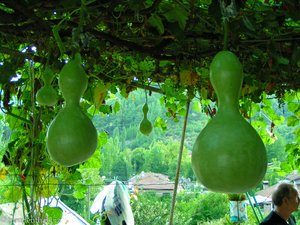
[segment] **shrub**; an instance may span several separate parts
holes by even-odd
[[[132,206],[132,210],[134,215],[136,225],[143,225],[147,224],[156,225],[166,225],[169,217],[170,202],[170,198],[160,197],[151,193],[143,193],[138,195],[138,200],[133,202]]]
[[[196,200],[193,214],[191,215],[192,219],[190,225],[195,225],[199,222],[209,221],[219,219],[225,216],[229,209],[228,200],[226,195],[221,193],[218,193],[210,192],[205,194],[199,195],[200,196],[194,200]]]
[[[202,224],[202,222],[207,221],[216,220],[224,217],[229,211],[229,205],[228,200],[226,195],[219,193],[210,192],[205,194],[196,194],[180,193],[177,198],[175,211],[174,216],[173,225],[193,225]],[[171,196],[162,196],[162,197],[148,193],[143,193],[138,196],[138,200],[132,204],[132,209],[134,213],[135,220],[135,224],[138,225],[150,224],[153,225],[163,225],[167,224],[170,216],[171,200]]]

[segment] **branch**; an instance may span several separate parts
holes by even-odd
[[[12,0],[4,0],[0,1],[2,2],[7,6],[14,10],[15,11],[14,15],[17,17],[18,13],[19,14],[23,15],[30,20],[33,20],[36,24],[40,25],[39,29],[43,28],[44,29],[49,30],[50,28],[49,24],[41,18],[37,17],[34,11],[29,9],[28,7],[18,0],[10,1]]]
[[[26,123],[29,124],[31,124],[31,121],[26,119],[27,118],[24,118],[9,111],[5,111],[2,107],[3,106],[0,106],[0,110],[5,114],[9,115]]]
[[[141,12],[139,13],[144,14],[150,14],[156,10],[158,6],[161,2],[163,0],[155,0],[151,6],[152,7],[146,8],[148,9],[141,10]]]
[[[195,54],[189,55],[185,53],[179,53],[178,55],[174,55],[174,53],[170,52],[168,52],[158,44],[157,46],[145,47],[129,41],[121,39],[110,34],[94,30],[88,30],[90,31],[86,31],[97,37],[97,38],[106,40],[116,45],[117,46],[124,48],[124,47],[130,50],[140,52],[159,60],[168,60],[173,61],[179,59],[195,59]],[[203,57],[214,55],[219,49],[213,48],[215,49],[211,49],[200,52],[197,52],[197,53],[196,57],[199,59]]]
[[[136,82],[131,82],[129,86],[133,86],[134,87],[143,89],[147,90],[161,94],[166,94],[160,89],[155,87],[149,86],[151,85],[146,85],[140,84]]]
[[[39,63],[45,64],[47,60],[47,59],[40,56],[34,55],[34,53],[24,52],[25,53],[15,50],[0,46],[0,52],[5,54],[13,56],[20,57],[24,59],[28,59],[29,58],[36,62],[41,62]]]
[[[144,53],[147,53],[151,55],[156,56],[160,54],[161,53],[154,48],[152,47],[147,47],[141,46],[133,42],[132,42],[118,38],[108,33],[101,32],[94,30],[89,30],[90,33],[99,38],[104,39],[113,43],[118,46],[126,47],[126,48]]]
[[[4,24],[8,24],[12,23],[15,24],[17,22],[23,22],[24,20],[24,18],[20,18],[20,17],[14,14],[10,14],[5,12],[1,10],[0,11],[0,19],[3,24],[6,23]]]
[[[257,43],[274,42],[286,42],[300,40],[300,34],[299,34],[292,37],[288,37],[284,38],[283,36],[281,39],[281,37],[270,39],[258,39],[254,40],[252,39],[253,40],[248,39],[250,40],[241,40],[240,43]]]

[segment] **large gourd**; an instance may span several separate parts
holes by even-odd
[[[197,138],[193,148],[192,157],[192,168],[198,180],[209,189],[213,191],[229,193],[243,193],[257,186],[264,176],[266,171],[267,164],[267,160],[265,147],[260,137],[251,125],[243,118],[239,112],[239,97],[243,79],[243,68],[237,57],[231,51],[220,51],[214,58],[210,66],[210,80],[216,93],[218,100],[218,110],[215,116],[201,132]]]
[[[87,87],[88,78],[81,64],[81,59],[79,53],[77,53],[74,58],[64,65],[60,73],[59,80],[59,86],[65,101],[65,105],[63,108],[52,121],[48,129],[47,136],[47,140],[46,144],[50,157],[57,163],[64,166],[72,166],[84,162],[95,152],[97,145],[97,131],[90,119],[85,115],[80,106],[80,99]]]

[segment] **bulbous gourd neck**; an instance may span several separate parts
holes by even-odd
[[[232,114],[240,114],[239,111],[239,107],[238,102],[234,101],[226,101],[222,100],[218,102],[218,111],[219,113],[223,112],[221,113],[227,113],[225,112]]]
[[[223,94],[217,93],[218,103],[218,111],[222,111],[221,112],[225,111],[235,113],[239,113],[239,97],[238,99],[239,94],[231,92],[229,93],[221,93]]]
[[[142,109],[144,117],[144,119],[147,119],[147,115],[149,108],[148,110],[148,105],[149,104],[145,103]]]
[[[242,66],[237,57],[232,53],[228,51],[220,51],[214,58],[210,66],[210,80],[215,91],[218,99],[218,110],[224,110],[232,112],[238,112],[239,104],[239,100],[240,92],[243,80],[243,71]]]
[[[81,64],[81,58],[78,52],[67,64],[65,64],[60,73],[59,80],[59,86],[61,90],[63,96],[66,101],[71,102],[79,102],[88,85],[88,78]]]
[[[79,107],[80,109],[80,101],[76,99],[67,99],[69,100],[65,99],[65,108],[76,107],[76,108]]]
[[[146,119],[147,119],[147,114],[144,113],[144,114],[143,118]]]

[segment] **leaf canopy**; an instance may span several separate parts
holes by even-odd
[[[181,87],[188,88],[201,93],[206,92],[204,98],[215,100],[215,96],[209,85],[209,78],[205,72],[213,56],[226,46],[231,51],[237,54],[244,67],[244,94],[256,102],[260,102],[262,93],[273,94],[281,98],[286,91],[299,90],[300,73],[300,48],[299,44],[300,34],[300,18],[299,14],[300,4],[298,0],[268,1],[263,0],[259,1],[248,0],[242,1],[214,1],[208,0],[188,1],[158,0],[98,1],[92,0],[72,1],[68,0],[56,1],[19,0],[15,1],[0,0],[0,63],[1,84],[7,86],[24,85],[22,81],[11,85],[11,79],[18,74],[24,79],[27,77],[21,71],[27,59],[38,62],[43,66],[48,65],[58,72],[63,65],[64,61],[79,51],[82,56],[86,70],[90,76],[89,82],[91,87],[99,81],[121,87],[127,94],[138,87],[149,89],[153,86],[171,81],[175,87]],[[187,83],[180,80],[180,71],[188,67],[191,72],[195,72],[197,78]],[[158,88],[152,90],[164,92]]]

